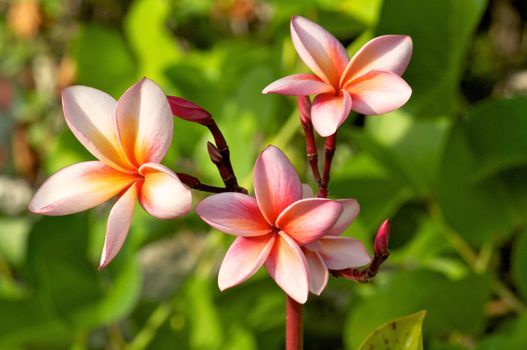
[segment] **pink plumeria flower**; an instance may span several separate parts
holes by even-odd
[[[273,146],[269,146],[259,155],[254,168],[254,188],[256,198],[241,193],[222,193],[205,198],[196,208],[196,212],[211,226],[226,233],[238,236],[226,254],[220,269],[218,279],[219,288],[223,290],[241,283],[253,275],[263,265],[275,281],[287,294],[300,303],[304,303],[307,299],[310,287],[310,280],[323,278],[310,273],[318,273],[319,269],[312,269],[301,247],[315,242],[327,234],[342,220],[347,222],[353,219],[346,217],[356,215],[345,208],[340,202],[319,198],[303,198],[303,189],[302,184],[293,166],[283,152]],[[334,256],[333,250],[341,248],[327,245],[328,255]]]
[[[325,288],[329,278],[329,270],[337,270],[360,267],[369,263],[371,259],[364,246],[359,240],[348,237],[340,237],[347,227],[352,223],[359,213],[360,209],[359,205],[355,199],[342,199],[336,201],[342,205],[343,211],[341,215],[334,225],[328,230],[326,234],[318,240],[306,245],[302,249],[307,259],[310,275],[310,292],[319,296]],[[309,198],[313,197],[312,189],[307,185],[304,184],[303,188],[304,192],[304,198]]]
[[[314,127],[321,136],[326,137],[335,133],[337,129],[347,118],[351,110],[364,114],[373,115],[386,113],[394,110],[405,104],[411,96],[411,89],[401,77],[409,62],[412,52],[412,39],[407,35],[386,35],[375,38],[364,45],[350,60],[345,49],[339,41],[319,25],[303,17],[296,16],[291,19],[291,36],[297,52],[302,60],[316,74],[296,74],[279,79],[266,87],[262,92],[294,96],[317,95],[314,99],[311,114]]]
[[[76,213],[96,206],[115,196],[119,195],[109,215],[104,246],[99,268],[105,267],[116,255],[122,246],[129,230],[136,200],[152,216],[163,219],[174,218],[187,213],[191,208],[191,192],[171,170],[159,163],[165,155],[171,143],[173,128],[173,120],[167,98],[159,86],[149,79],[144,78],[126,91],[118,101],[102,91],[84,86],[74,86],[66,88],[61,95],[65,119],[70,129],[76,137],[98,160],[78,163],[62,169],[51,176],[37,191],[29,205],[29,210],[35,213],[55,216]]]

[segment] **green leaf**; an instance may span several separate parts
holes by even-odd
[[[382,326],[369,335],[359,348],[359,350],[423,350],[422,337],[422,325],[427,311],[421,311],[414,314],[394,320]]]
[[[446,144],[440,171],[437,197],[438,203],[448,224],[470,243],[475,245],[480,244],[496,236],[496,233],[508,233],[514,225],[514,212],[512,204],[508,196],[508,190],[499,179],[491,178],[475,183],[473,176],[477,162],[466,136],[467,127],[463,122],[453,128]]]
[[[511,327],[506,327],[506,329],[498,331],[482,340],[480,344],[474,349],[479,350],[516,350],[523,349],[527,343],[527,332],[524,331],[527,329],[527,315],[523,314],[518,319],[514,320]]]
[[[27,238],[29,232],[30,226],[29,220],[25,217],[20,218],[8,217],[0,217],[0,255],[6,259],[11,264],[21,265],[25,259]]]
[[[425,197],[430,194],[436,186],[440,162],[450,127],[450,122],[445,118],[439,118],[420,120],[400,111],[396,111],[385,116],[367,119],[367,132],[379,145],[384,151],[384,156],[377,156],[392,174],[400,178],[413,188],[417,195]],[[371,152],[373,156],[377,154]]]
[[[77,65],[77,78],[79,83],[85,85],[92,86],[104,91],[116,97],[120,95],[131,85],[136,81],[136,68],[134,60],[127,47],[121,34],[111,29],[97,25],[85,25],[72,46],[73,55]]]
[[[516,98],[514,99],[490,100],[477,105],[467,116],[466,135],[476,160],[476,166],[473,177],[475,181],[490,177],[504,170],[521,165],[527,165],[527,120],[524,115],[527,108],[527,98]]]
[[[526,301],[527,299],[527,231],[523,231],[519,236],[515,242],[513,246],[512,263],[512,275],[518,289],[521,293]]]
[[[219,316],[212,299],[213,295],[211,285],[211,280],[202,278],[197,276],[187,282],[186,298],[188,305],[187,310],[189,319],[191,323],[190,342],[192,349],[216,349],[221,345],[224,339],[222,324],[219,321]]]
[[[434,336],[438,336],[453,331],[465,332],[471,334],[477,333],[483,327],[485,318],[483,306],[490,296],[491,288],[491,275],[470,275],[460,280],[452,281],[440,274],[425,270],[401,271],[376,289],[377,290],[366,298],[358,301],[353,305],[345,327],[345,340],[349,349],[354,349],[371,332],[383,324],[395,318],[420,310],[426,310],[428,314],[424,332]],[[452,307],[454,302],[457,307]]]
[[[456,109],[458,87],[464,63],[464,58],[473,32],[476,27],[487,4],[487,0],[441,0],[433,1],[411,0],[384,0],[376,35],[385,34],[406,34],[411,36],[414,42],[414,53],[407,71],[404,76],[413,90],[413,96],[405,108],[420,116],[445,115]]]
[[[164,72],[167,67],[176,63],[182,55],[175,39],[171,37],[166,25],[166,21],[170,11],[170,3],[162,0],[140,0],[134,1],[125,19],[125,28],[128,39],[138,59],[140,67],[140,73],[152,79],[165,88],[170,87],[170,82],[166,77]]]
[[[57,317],[67,322],[70,327],[95,327],[115,321],[127,314],[135,304],[139,296],[141,280],[141,276],[137,264],[129,260],[120,260],[118,266],[112,266],[102,272],[98,272],[95,264],[88,259],[87,249],[90,225],[86,214],[77,214],[61,217],[44,217],[37,222],[30,234],[28,248],[29,281],[38,292],[38,297],[53,313]],[[110,281],[102,281],[109,277]]]

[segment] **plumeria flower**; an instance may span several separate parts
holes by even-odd
[[[64,168],[52,175],[38,190],[29,204],[29,210],[35,213],[55,216],[76,213],[96,206],[117,195],[119,195],[109,214],[105,240],[99,268],[105,267],[116,255],[122,246],[129,230],[136,200],[152,216],[163,219],[174,218],[187,213],[191,208],[191,192],[171,170],[159,163],[165,155],[171,143],[173,128],[172,116],[166,96],[158,85],[145,77],[126,91],[118,101],[102,91],[84,86],[74,86],[66,88],[61,95],[65,119],[69,128],[77,138],[98,160],[78,163]]]
[[[359,213],[360,209],[359,205],[355,199],[342,199],[336,201],[342,205],[343,211],[336,223],[328,230],[326,234],[318,240],[306,245],[302,249],[307,259],[310,275],[310,290],[313,294],[320,295],[325,288],[329,278],[329,270],[339,270],[363,266],[369,263],[371,259],[364,246],[359,240],[349,237],[340,237],[346,228],[352,223]],[[309,198],[313,197],[313,192],[310,186],[303,184],[304,198]]]
[[[351,110],[364,114],[373,115],[390,112],[404,105],[411,96],[411,87],[400,77],[404,72],[412,55],[412,39],[407,35],[386,35],[375,38],[364,45],[350,60],[345,49],[339,41],[319,25],[303,17],[297,16],[291,19],[291,35],[293,43],[299,56],[314,74],[296,74],[279,79],[266,87],[262,92],[294,96],[317,95],[314,99],[311,114],[314,127],[321,136],[326,137],[335,133],[337,129],[347,118]]]
[[[255,197],[239,193],[223,193],[209,196],[197,205],[196,211],[203,220],[213,227],[223,232],[237,236],[227,253],[220,268],[218,279],[219,289],[224,290],[241,283],[253,275],[263,265],[274,280],[290,297],[303,304],[308,298],[310,279],[319,279],[324,277],[311,276],[311,273],[318,273],[320,269],[311,269],[302,247],[314,242],[327,234],[340,220],[349,221],[348,215],[355,215],[338,202],[320,198],[303,198],[303,189],[302,184],[293,166],[283,152],[273,146],[269,146],[259,156],[254,167],[254,183]],[[339,251],[340,247],[326,245],[328,255],[335,256],[334,249]]]

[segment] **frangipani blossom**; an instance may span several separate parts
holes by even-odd
[[[291,19],[291,36],[297,53],[314,74],[296,74],[279,79],[266,87],[262,92],[294,96],[317,95],[314,99],[311,114],[313,126],[322,137],[332,136],[348,116],[351,110],[364,114],[374,115],[390,112],[404,105],[411,96],[411,87],[400,77],[404,72],[412,55],[412,39],[407,35],[386,35],[375,38],[366,43],[350,60],[345,49],[339,41],[319,25],[303,17],[296,16]]]
[[[218,279],[219,288],[223,290],[241,283],[253,275],[263,264],[274,280],[289,296],[300,303],[304,303],[308,297],[310,281],[318,271],[310,268],[302,247],[318,240],[329,233],[341,220],[347,222],[354,213],[346,210],[340,202],[319,198],[303,198],[303,186],[294,168],[283,152],[273,146],[269,146],[259,155],[254,168],[254,182],[255,198],[241,193],[223,193],[209,196],[197,205],[196,211],[201,218],[213,227],[226,233],[238,236],[229,249],[220,268]]]
[[[358,240],[350,237],[339,237],[359,214],[360,209],[359,205],[355,199],[342,199],[337,201],[342,205],[343,211],[336,223],[327,231],[326,235],[302,248],[307,260],[310,272],[310,290],[313,294],[320,295],[325,288],[329,278],[329,270],[337,270],[360,267],[369,263],[371,259],[362,243]],[[304,198],[309,198],[314,196],[312,190],[308,185],[304,185]]]
[[[170,145],[173,131],[173,119],[166,96],[158,85],[145,77],[126,91],[118,101],[100,90],[83,86],[74,86],[66,88],[61,95],[65,119],[69,128],[77,138],[98,160],[78,163],[59,170],[46,181],[35,194],[29,205],[29,210],[35,213],[55,216],[76,213],[96,206],[117,195],[117,199],[109,214],[106,235],[99,268],[106,266],[116,255],[122,246],[129,230],[136,200],[152,216],[163,219],[174,218],[191,211],[191,192],[170,169],[160,164]]]

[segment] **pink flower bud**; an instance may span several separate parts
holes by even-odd
[[[388,249],[390,230],[390,220],[385,220],[381,225],[378,231],[375,239],[374,248],[374,252],[376,256],[383,256],[389,254],[389,247]]]
[[[301,122],[305,125],[310,123],[311,117],[311,102],[309,96],[298,96],[298,108]]]
[[[189,101],[179,97],[171,96],[167,96],[168,101],[170,105],[172,112],[175,116],[187,121],[201,123],[199,124],[206,125],[211,122],[212,118],[211,114],[203,108]]]

